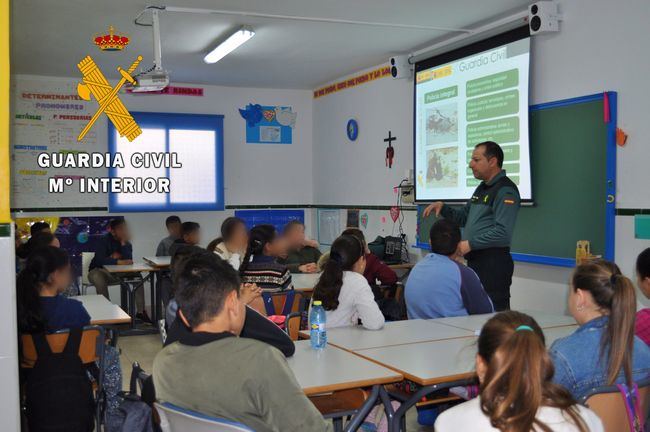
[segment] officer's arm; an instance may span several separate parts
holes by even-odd
[[[470,208],[472,202],[468,202],[466,205],[461,208],[457,208],[450,206],[446,204],[442,208],[440,213],[442,217],[452,220],[460,226],[464,227],[466,223]]]
[[[503,187],[495,197],[494,206],[495,224],[491,229],[476,236],[468,241],[472,250],[481,249],[492,247],[496,244],[510,244],[520,204],[520,199],[519,195],[515,189],[508,187]]]

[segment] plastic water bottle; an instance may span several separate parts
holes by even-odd
[[[314,349],[324,349],[327,343],[326,322],[326,312],[322,306],[322,301],[314,301],[313,304],[310,315],[310,333],[311,347]]]

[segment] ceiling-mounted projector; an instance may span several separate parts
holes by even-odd
[[[154,64],[151,69],[134,76],[135,84],[125,86],[128,92],[157,92],[162,90],[168,86],[170,82],[169,72],[162,68],[162,56],[160,30],[159,24],[158,9],[152,9],[152,22],[151,26],[153,31]]]

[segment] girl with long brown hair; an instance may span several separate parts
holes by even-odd
[[[592,388],[605,385],[624,384],[631,386],[650,374],[650,348],[634,335],[635,325],[636,301],[635,290],[631,281],[622,274],[616,264],[603,260],[599,260],[583,264],[577,267],[573,274],[569,291],[568,307],[571,314],[580,326],[573,334],[558,340],[552,345],[550,352],[556,371],[553,381],[566,387],[576,399],[580,399]]]
[[[544,336],[537,322],[531,317],[519,312],[509,311],[497,314],[484,325],[478,340],[478,352],[476,358],[476,370],[480,383],[480,396],[446,411],[439,416],[434,428],[438,432],[472,431],[477,432],[489,431],[512,432],[603,432],[603,427],[596,414],[584,407],[578,405],[567,390],[552,382],[554,368],[545,346]]]

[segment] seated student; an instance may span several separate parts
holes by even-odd
[[[427,319],[488,313],[494,312],[492,303],[475,272],[468,267],[454,260],[461,237],[460,229],[452,220],[440,219],[432,227],[430,231],[430,244],[432,253],[428,254],[415,265],[408,278],[405,289],[405,297],[409,319]]]
[[[181,234],[181,219],[177,216],[173,215],[166,218],[165,224],[168,232],[168,236],[162,239],[159,244],[156,250],[156,256],[171,256],[170,251],[171,246],[176,240],[180,238]]]
[[[325,431],[331,428],[302,391],[282,354],[264,343],[239,337],[246,315],[246,308],[240,297],[240,281],[236,272],[228,263],[211,254],[204,254],[188,259],[179,275],[176,296],[179,307],[179,317],[192,331],[183,334],[179,340],[164,348],[154,359],[153,378],[158,399],[181,407],[198,411],[204,414],[241,423],[258,432],[299,431]]]
[[[542,331],[534,319],[527,315],[513,311],[498,313],[484,325],[478,340],[478,352],[476,356],[476,371],[481,384],[479,397],[463,403],[445,411],[438,417],[434,427],[437,432],[471,431],[476,432],[500,431],[505,432],[525,431],[570,432],[600,432],[604,430],[601,422],[594,412],[578,404],[567,390],[551,381],[553,374],[553,364],[546,350]]]
[[[59,295],[68,288],[72,281],[72,274],[69,257],[66,251],[52,246],[44,246],[32,251],[23,270],[19,274],[17,280],[17,292],[19,332],[24,333],[32,333],[51,332],[66,328],[82,327],[90,324],[90,317],[81,302]]]
[[[295,350],[294,343],[287,334],[274,323],[259,313],[250,306],[255,300],[259,299],[261,293],[257,285],[242,284],[240,288],[240,297],[243,303],[247,305],[245,322],[240,336],[258,340],[266,343],[278,349],[287,357],[293,356]],[[184,333],[191,331],[177,315],[177,301],[171,300],[167,311],[169,328],[165,342],[165,346],[179,340]],[[205,250],[194,246],[188,246],[178,250],[172,259],[171,266],[172,280],[175,286],[178,281],[178,276],[181,272],[183,267],[189,258],[209,253]]]
[[[120,283],[120,278],[115,275],[108,272],[103,266],[108,265],[127,265],[133,263],[132,256],[132,246],[130,242],[130,233],[125,219],[115,219],[110,222],[110,231],[95,244],[95,255],[89,266],[88,280],[96,287],[97,294],[103,295],[110,300],[108,286]],[[144,309],[144,290],[141,288],[135,292],[137,317],[146,321],[150,321]]]
[[[248,232],[245,223],[242,219],[235,217],[227,217],[221,225],[221,237],[216,239],[209,245],[207,249],[213,252],[223,259],[229,262],[236,271],[240,266],[248,245]]]
[[[180,237],[173,242],[169,249],[169,256],[173,256],[178,249],[185,246],[193,246],[197,245],[201,242],[200,225],[195,222],[184,222],[181,224]]]
[[[397,274],[386,264],[375,255],[371,253],[367,246],[367,242],[363,233],[359,228],[348,228],[342,232],[342,235],[352,235],[358,238],[362,243],[364,247],[364,253],[366,262],[366,266],[363,275],[366,279],[373,290],[376,298],[381,295],[377,285],[378,280],[381,286],[394,287],[398,280]]]
[[[318,243],[312,240],[307,240],[305,236],[305,227],[303,223],[297,220],[292,220],[284,226],[283,235],[288,247],[287,257],[279,259],[279,262],[288,266],[291,272],[296,273],[314,273],[318,272],[317,262],[321,255],[321,253],[318,248]]]
[[[16,250],[16,254],[19,258],[23,260],[27,258],[31,249],[33,249],[32,242],[32,238],[40,233],[51,233],[51,228],[48,222],[39,221],[34,223],[30,226],[30,237],[26,243],[18,245]]]
[[[286,252],[286,246],[284,240],[278,235],[274,226],[270,225],[257,225],[250,230],[248,246],[242,263],[239,269],[240,275],[243,283],[255,284],[264,290],[284,290],[292,288],[291,275],[287,266],[278,262],[277,259]]]
[[[636,270],[638,281],[638,285],[645,297],[650,298],[650,248],[647,248],[638,256],[636,264]],[[648,345],[650,345],[650,308],[645,308],[636,312],[635,334]]]
[[[622,274],[616,264],[603,260],[599,260],[579,265],[573,273],[569,290],[568,309],[580,326],[573,334],[556,341],[549,350],[555,366],[554,382],[562,385],[568,389],[576,399],[580,399],[592,388],[604,385],[623,384],[630,386],[647,376],[650,372],[650,348],[642,341],[634,336],[634,327],[636,303],[635,290],[631,281]]]
[[[81,328],[90,324],[90,316],[80,301],[62,296],[63,292],[68,289],[72,281],[72,274],[69,257],[65,250],[51,246],[44,246],[33,250],[27,260],[26,265],[17,278],[17,306],[18,328],[20,333],[51,333],[62,329]],[[108,344],[105,348],[104,369],[104,389],[106,394],[107,408],[107,414],[111,416],[115,415],[120,403],[119,393],[122,389],[122,375],[118,350]]]
[[[365,256],[363,244],[357,237],[349,235],[342,235],[335,240],[331,247],[329,258],[325,265],[313,292],[312,300],[320,300],[326,312],[327,327],[332,328],[357,325],[359,318],[364,327],[371,330],[377,330],[384,326],[384,316],[376,303],[371,289],[363,274],[365,267]]]

